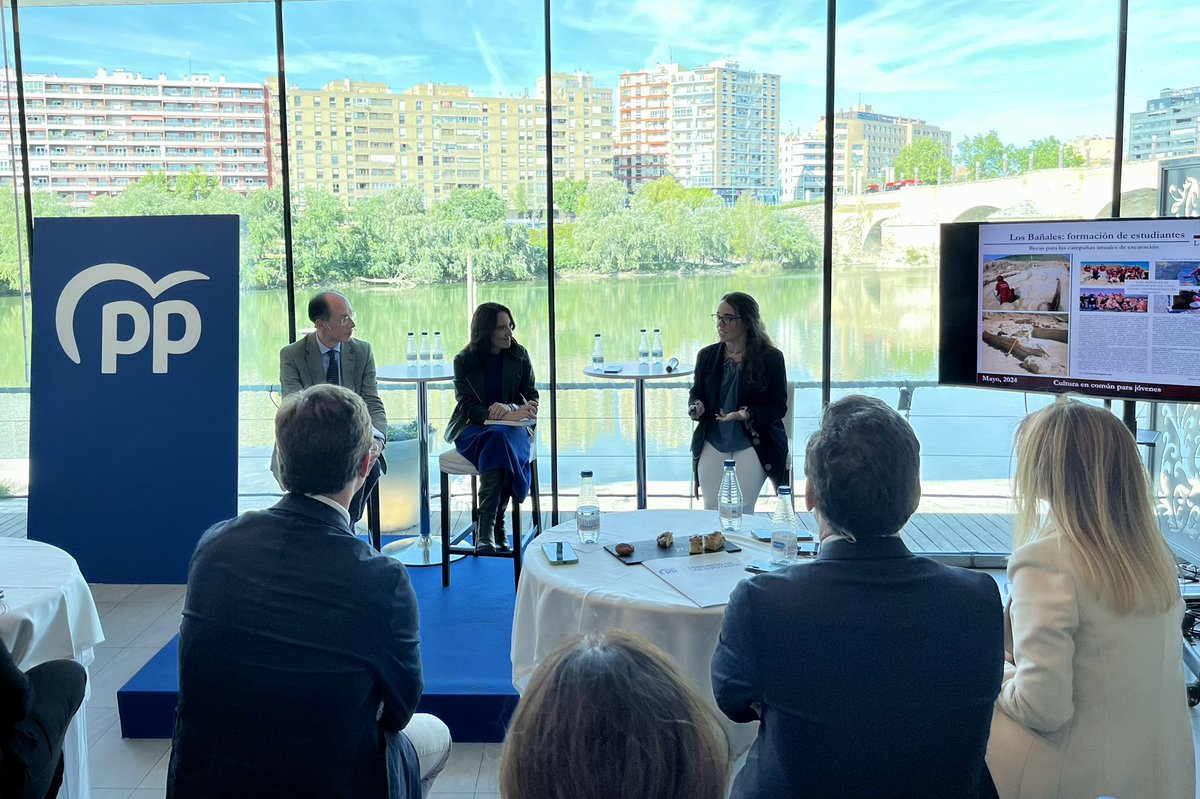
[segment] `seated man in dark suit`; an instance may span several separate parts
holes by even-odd
[[[51,799],[57,795],[63,780],[64,765],[62,751],[65,734],[84,697],[87,675],[83,666],[71,660],[56,660],[43,663],[24,673],[16,666],[7,647],[0,641],[0,799]]]
[[[385,443],[387,427],[386,411],[378,392],[375,361],[370,344],[352,337],[356,326],[353,310],[348,300],[339,293],[326,290],[312,297],[308,305],[308,315],[316,330],[280,350],[280,385],[283,398],[314,385],[329,383],[345,386],[360,396],[367,405],[373,427],[373,435],[382,447]],[[358,492],[352,497],[349,507],[352,522],[358,522],[362,515],[365,503],[382,472],[386,472],[386,463],[381,455]],[[273,456],[272,471],[278,479],[277,451]]]
[[[732,798],[967,799],[996,796],[984,759],[993,701],[999,691],[1003,659],[1002,610],[997,586],[989,575],[948,567],[912,554],[898,535],[920,499],[919,445],[909,424],[878,399],[852,395],[829,406],[806,448],[806,502],[818,520],[821,547],[817,559],[743,581],[732,594],[712,664],[713,689],[720,709],[735,722],[761,721],[759,732],[732,790]]]
[[[167,797],[334,797],[416,799],[445,764],[450,748],[449,731],[439,719],[414,712],[423,689],[416,599],[404,566],[354,536],[346,507],[369,473],[377,453],[366,405],[354,392],[323,383],[286,398],[275,417],[281,479],[289,493],[268,510],[253,511],[214,526],[201,539],[191,560],[179,651],[180,688],[168,782]]]

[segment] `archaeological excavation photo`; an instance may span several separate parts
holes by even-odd
[[[1050,254],[1004,255],[986,258],[983,271],[983,310],[1056,312],[1065,310],[1065,303],[1070,294],[1070,277],[1071,257],[1065,253]]]
[[[1068,375],[1068,315],[1064,313],[1036,313],[984,312],[982,339],[985,345],[980,352],[980,371],[1017,374],[1056,375]]]

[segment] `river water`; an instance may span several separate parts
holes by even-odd
[[[555,286],[557,328],[553,332],[559,384],[558,433],[563,479],[581,462],[595,466],[599,482],[610,469],[613,479],[632,480],[634,397],[628,385],[588,380],[581,372],[590,361],[593,334],[600,332],[608,361],[635,360],[639,329],[661,327],[667,356],[690,362],[699,348],[716,340],[711,314],[723,293],[734,290],[748,291],[759,300],[767,327],[786,359],[790,379],[796,382],[796,437],[801,442],[814,425],[820,408],[822,278],[812,273],[747,275],[743,272],[559,280]],[[832,376],[835,396],[853,391],[875,394],[896,406],[900,382],[925,383],[937,380],[936,270],[847,271],[834,276]],[[923,444],[923,478],[938,481],[1001,480],[1007,477],[1012,430],[1025,410],[1024,395],[974,389],[919,387],[914,394],[911,420]],[[372,343],[378,366],[403,363],[407,332],[441,331],[448,360],[466,341],[470,313],[465,284],[405,288],[352,286],[344,289],[356,312],[359,337]],[[284,290],[244,291],[240,298],[240,441],[244,448],[269,445],[278,376],[278,349],[288,342]],[[651,479],[686,480],[689,472],[688,443],[693,425],[685,416],[687,378],[657,382],[647,394],[647,439]],[[0,335],[8,344],[0,354],[0,427],[5,433],[0,458],[24,458],[27,450],[28,397],[25,386],[19,298],[0,297]],[[477,286],[477,301],[498,301],[510,307],[517,322],[517,338],[532,352],[539,384],[549,383],[550,337],[546,280],[515,283],[485,283]],[[384,391],[390,419],[405,422],[416,416],[412,389]],[[454,403],[448,383],[430,390],[431,422],[440,433]],[[540,444],[549,452],[549,424],[540,425]],[[307,294],[301,294],[297,312],[303,321]],[[543,402],[543,419],[548,421],[549,403]]]

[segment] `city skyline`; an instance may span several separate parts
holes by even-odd
[[[1050,8],[1030,0],[1006,2],[1000,20],[995,9],[957,0],[937,4],[906,0],[842,4],[838,23],[837,108],[866,103],[885,113],[919,118],[954,132],[955,140],[996,129],[1004,141],[1019,144],[1044,136],[1113,135],[1115,104],[1116,12],[1099,15],[1088,9]],[[288,83],[310,90],[342,78],[382,82],[397,91],[428,81],[467,86],[481,94],[517,95],[532,88],[543,71],[541,6],[509,0],[412,11],[404,2],[360,1],[287,3],[284,22]],[[825,66],[825,5],[819,2],[730,4],[698,0],[563,0],[552,5],[553,70],[590,72],[597,86],[616,88],[619,74],[667,62],[693,68],[725,57],[737,60],[742,69],[781,74],[781,132],[810,132],[823,114]],[[122,68],[148,75],[224,74],[228,80],[260,82],[276,73],[274,14],[272,3],[154,5],[150,6],[22,8],[24,71],[85,75]],[[1135,111],[1166,86],[1185,85],[1200,68],[1200,56],[1184,42],[1190,27],[1160,7],[1135,2],[1131,14],[1127,109]],[[1146,69],[1151,59],[1170,68]]]

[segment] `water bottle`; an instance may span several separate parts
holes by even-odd
[[[721,527],[724,533],[735,533],[741,529],[743,497],[736,475],[736,461],[727,458],[724,462],[724,473],[719,491],[718,502]]]
[[[593,471],[584,469],[581,473],[581,482],[576,511],[576,522],[579,538],[581,544],[593,544],[599,542],[600,530],[600,508],[593,481]]]
[[[417,365],[417,352],[415,340],[415,336],[412,331],[407,334],[406,357],[406,363],[409,368],[415,368]]]
[[[426,331],[422,331],[420,340],[419,357],[420,365],[424,367],[428,365],[430,357],[430,350],[429,333]]]
[[[650,351],[649,342],[646,329],[641,329],[640,334],[638,352],[639,364],[649,364]]]
[[[439,366],[443,365],[444,355],[440,332],[435,331],[433,335],[432,350],[432,361],[434,366]]]
[[[601,340],[601,333],[595,333],[592,352],[592,363],[594,368],[598,368],[602,366],[604,362]]]
[[[653,329],[653,339],[651,351],[652,364],[662,364],[663,360],[664,350],[660,329]]]
[[[786,564],[795,560],[797,555],[797,520],[792,503],[791,489],[787,486],[781,486],[778,491],[778,498],[775,511],[772,518],[771,553],[771,562],[777,564]]]

